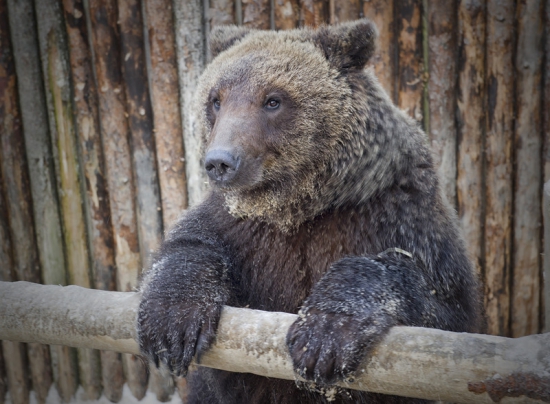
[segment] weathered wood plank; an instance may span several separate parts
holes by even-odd
[[[193,206],[201,201],[206,191],[208,182],[206,174],[201,162],[201,140],[196,129],[196,119],[193,113],[193,101],[198,79],[203,70],[205,62],[205,54],[204,27],[202,23],[202,5],[200,0],[173,1],[176,33],[178,74],[180,81],[180,104],[183,129],[188,197],[189,206]]]
[[[7,387],[7,377],[4,362],[4,358],[3,349],[1,345],[0,346],[0,404],[4,404],[6,399]]]
[[[242,8],[243,18],[242,22],[244,26],[256,29],[271,29],[270,12],[270,0],[242,0]]]
[[[483,136],[485,129],[485,108],[484,104],[485,90],[484,84],[485,74],[484,58],[485,46],[485,2],[476,0],[460,0],[458,6],[458,36],[459,58],[458,62],[457,131],[457,199],[458,214],[462,230],[465,236],[468,251],[478,273],[482,271],[482,196],[484,192],[482,184],[482,169],[483,165],[482,150]]]
[[[131,290],[136,287],[141,265],[136,214],[134,185],[126,108],[126,98],[121,69],[122,59],[120,52],[120,36],[118,24],[118,12],[115,0],[90,0],[89,5],[89,12],[92,30],[92,42],[95,53],[94,65],[98,88],[98,99],[102,144],[108,184],[110,213],[115,243],[115,259],[117,270],[117,289],[123,291]],[[124,355],[123,360],[125,375],[129,387],[135,397],[139,399],[144,398],[148,378],[145,365],[140,361],[128,355]]]
[[[329,5],[329,0],[301,0],[300,5],[300,25],[302,26],[317,27],[324,24],[328,24],[330,20]]]
[[[282,30],[293,29],[298,27],[300,22],[300,6],[298,0],[274,0],[274,21],[275,29]]]
[[[543,332],[547,333],[550,332],[550,252],[550,180],[544,184],[543,201],[544,249],[543,270],[544,301],[544,311],[543,315],[544,321],[544,327]]]
[[[88,248],[80,180],[80,169],[78,161],[77,141],[74,125],[71,92],[68,79],[69,71],[66,55],[62,53],[62,44],[60,38],[55,35],[55,30],[50,30],[48,36],[48,62],[47,69],[49,94],[51,98],[56,127],[50,131],[53,143],[53,147],[57,147],[59,187],[61,213],[63,221],[63,232],[66,249],[66,260],[70,284],[88,288],[91,288],[90,258]],[[101,379],[101,365],[98,351],[86,349],[78,349],[79,378],[87,400],[95,400],[99,398],[102,392]]]
[[[187,206],[187,195],[185,165],[185,155],[182,134],[182,125],[179,104],[178,82],[174,26],[171,0],[144,0],[145,7],[150,53],[151,70],[149,76],[154,122],[154,132],[158,170],[161,194],[163,224],[165,229],[175,222],[178,217]],[[216,21],[223,21],[224,11],[210,6],[212,19]],[[232,1],[225,1],[226,5]],[[219,0],[216,4],[223,3]]]
[[[452,206],[456,206],[456,177],[457,173],[456,160],[457,134],[455,116],[456,109],[457,65],[457,28],[456,24],[457,6],[457,1],[453,0],[446,2],[428,2],[427,16],[428,22],[428,71],[429,75],[428,86],[429,108],[429,137],[434,155],[435,162],[441,183],[441,188]]]
[[[550,0],[546,0],[544,7],[544,48],[543,50],[544,54],[543,81],[543,126],[543,166],[544,180],[546,181],[550,180]],[[550,321],[548,318],[547,323]]]
[[[527,0],[517,2],[516,18],[518,30],[515,71],[517,78],[517,117],[515,129],[515,156],[516,166],[514,186],[514,237],[512,305],[511,331],[513,338],[540,332],[540,284],[542,220],[541,211],[542,172],[541,167],[542,134],[541,110],[542,42],[543,28],[542,24],[543,0]]]
[[[396,68],[394,23],[394,2],[383,0],[369,0],[364,2],[363,9],[364,16],[372,20],[376,25],[379,33],[377,47],[375,54],[371,57],[371,62],[374,66],[376,75],[385,90],[394,101],[396,100],[396,83],[395,76]]]
[[[118,23],[120,28],[121,52],[123,56],[122,71],[126,95],[128,120],[129,124],[135,187],[137,203],[137,217],[142,267],[147,268],[152,254],[158,246],[162,235],[162,223],[160,193],[156,162],[155,143],[153,132],[153,112],[149,92],[146,67],[145,48],[143,33],[143,19],[141,7],[141,3],[136,0],[118,0]],[[155,393],[158,401],[164,402],[170,400],[174,389],[171,377],[162,377],[156,368],[150,367],[149,389]]]
[[[423,119],[423,89],[424,85],[423,76],[422,24],[422,4],[421,0],[404,0],[395,3],[395,12],[397,27],[398,53],[398,63],[397,72],[398,76],[397,89],[397,105],[420,123]]]
[[[72,88],[74,95],[74,115],[79,144],[79,156],[85,182],[85,203],[92,263],[92,275],[94,287],[105,290],[116,290],[116,278],[113,235],[110,223],[109,197],[106,182],[100,135],[97,91],[93,77],[93,70],[83,1],[79,0],[63,0],[64,19],[69,46],[69,59],[71,72]],[[102,350],[101,355],[101,380],[104,394],[112,403],[121,400],[124,378],[120,354]]]
[[[331,24],[336,24],[344,22],[349,21],[355,20],[361,17],[363,11],[362,8],[362,0],[353,0],[343,1],[331,0],[330,7],[331,14],[330,19]]]
[[[485,302],[488,319],[488,332],[497,335],[509,335],[509,321],[512,244],[512,178],[513,164],[512,159],[514,111],[513,33],[515,1],[489,1],[487,7],[487,21],[486,80],[487,102],[485,156],[485,194],[486,202],[484,225],[484,264]]]
[[[13,51],[13,60],[17,77],[17,86],[19,101],[24,107],[21,111],[22,124],[17,132],[6,133],[7,141],[12,147],[7,151],[2,146],[3,164],[16,171],[3,169],[5,181],[13,182],[7,185],[7,198],[12,244],[14,251],[14,263],[18,279],[39,282],[43,279],[49,281],[59,277],[63,282],[64,268],[62,241],[55,189],[55,181],[49,142],[48,124],[38,48],[36,26],[28,21],[35,21],[33,5],[31,0],[18,1],[8,0],[7,4]],[[33,387],[38,403],[44,403],[52,382],[52,375],[49,350],[47,346],[36,344],[28,344],[27,348]],[[16,110],[18,103],[14,93],[11,98],[12,105],[10,111]],[[11,155],[11,161],[4,161]],[[26,155],[27,160],[20,158]]]

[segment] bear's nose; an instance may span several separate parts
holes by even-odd
[[[215,149],[208,152],[205,159],[205,168],[210,178],[215,181],[224,185],[226,185],[232,181],[236,175],[239,165],[240,159],[228,150]]]

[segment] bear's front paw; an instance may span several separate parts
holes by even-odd
[[[222,304],[194,303],[182,302],[177,304],[159,301],[143,300],[140,305],[138,316],[138,340],[141,352],[154,362],[157,368],[162,361],[176,376],[185,376],[193,358],[197,353],[197,362],[203,353],[207,350],[214,340],[222,308]]]
[[[386,333],[392,325],[390,318],[382,314],[367,316],[356,316],[343,314],[327,313],[314,308],[303,308],[300,312],[300,318],[292,324],[287,335],[287,342],[295,370],[302,378],[323,384],[331,384],[339,380],[353,380],[352,375],[373,347]]]

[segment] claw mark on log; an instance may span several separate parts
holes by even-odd
[[[536,400],[540,400],[544,402],[550,403],[550,376],[543,377],[528,373],[513,373],[505,378],[497,374],[492,378],[479,382],[468,382],[468,390],[476,394],[482,394],[487,392],[490,398],[495,402],[499,402],[505,397],[519,397],[523,395]]]

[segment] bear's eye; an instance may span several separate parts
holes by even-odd
[[[213,105],[216,110],[219,110],[221,105],[221,101],[218,99],[214,99],[213,101]]]
[[[268,109],[272,110],[276,109],[280,106],[280,102],[278,100],[274,99],[270,99],[266,102],[265,107]]]

